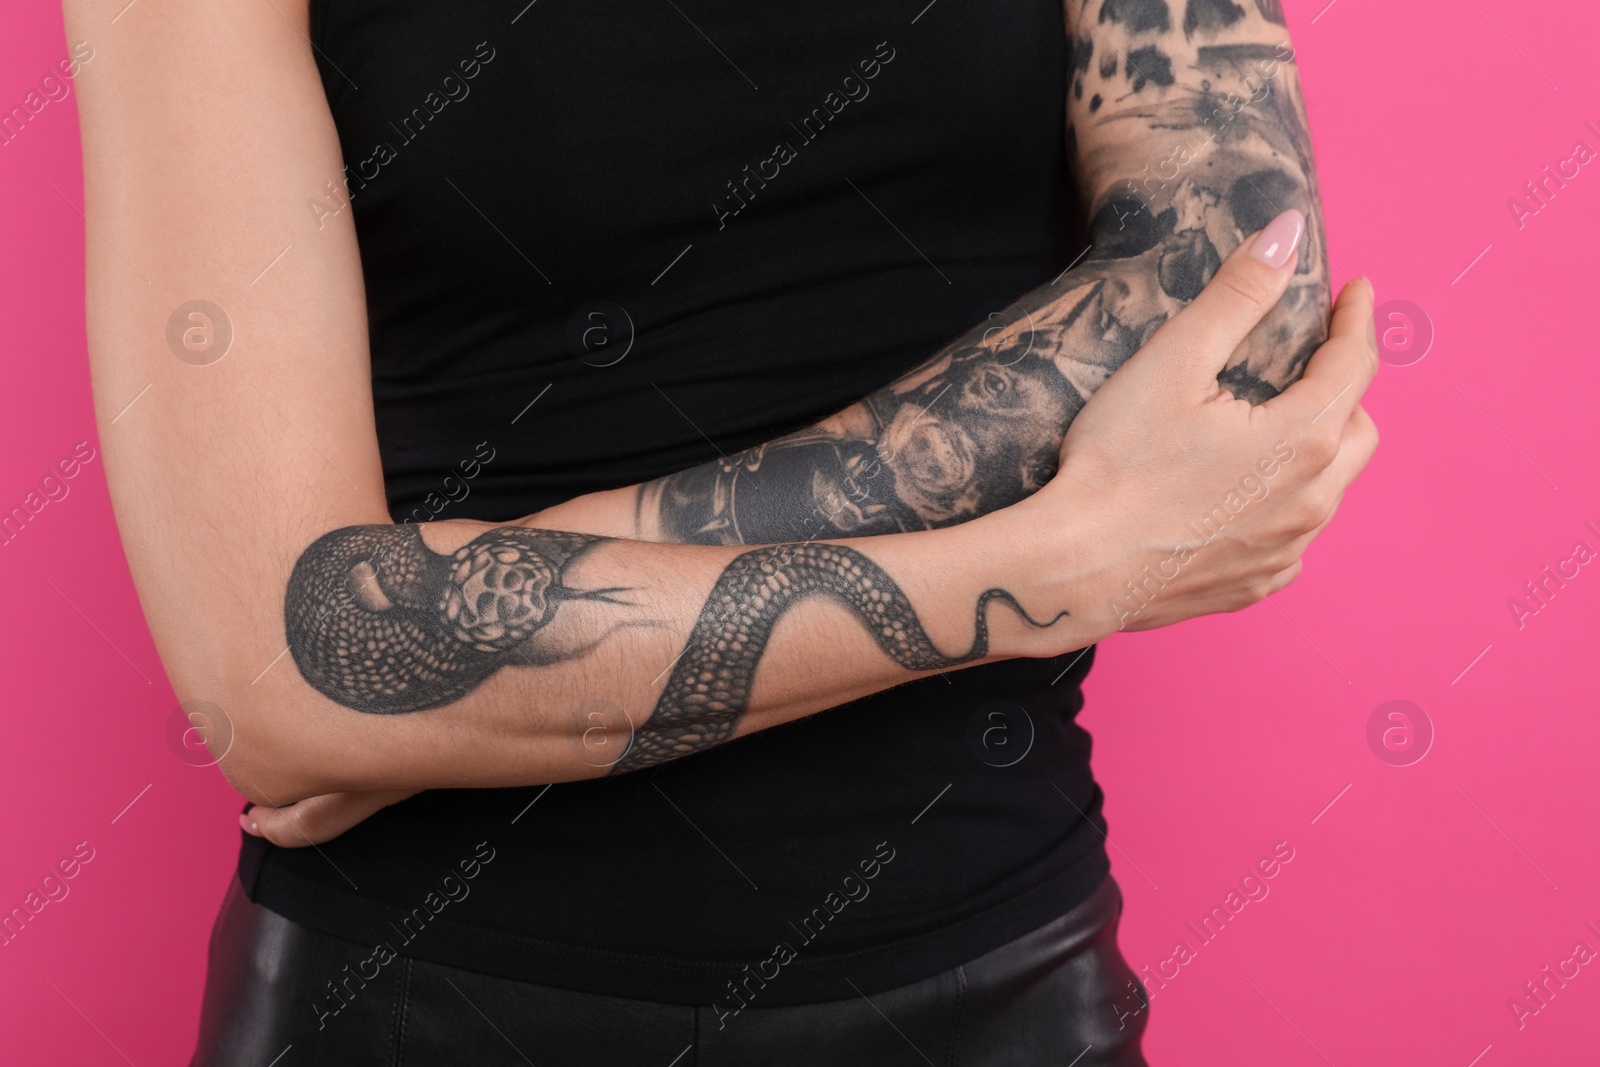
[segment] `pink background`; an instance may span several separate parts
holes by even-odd
[[[1589,4],[1309,2],[1288,5],[1318,148],[1336,280],[1367,272],[1383,300],[1406,299],[1424,308],[1438,335],[1420,363],[1385,367],[1367,400],[1385,443],[1294,587],[1248,612],[1107,642],[1090,685],[1085,724],[1095,733],[1118,876],[1128,898],[1122,945],[1133,966],[1157,969],[1181,938],[1196,954],[1164,988],[1153,982],[1148,1052],[1156,1065],[1569,1064],[1600,1057],[1600,966],[1587,966],[1520,1029],[1506,1001],[1583,941],[1600,951],[1600,882],[1595,643],[1600,628],[1600,567],[1587,566],[1519,631],[1507,601],[1581,540],[1600,550],[1600,474],[1596,471],[1595,236],[1600,233],[1600,164],[1586,167],[1520,230],[1506,202],[1581,139],[1600,151],[1600,69],[1592,55],[1600,18]],[[174,706],[124,567],[98,457],[0,553],[5,628],[0,673],[6,680],[0,912],[15,906],[82,840],[95,855],[11,945],[0,948],[0,1062],[185,1063],[193,1040],[209,928],[235,858],[238,800],[215,770],[189,767],[170,751],[165,731]],[[19,503],[79,440],[95,441],[83,332],[81,184],[74,103],[50,103],[0,155],[5,418],[0,423],[0,511]],[[7,10],[0,45],[0,107],[16,105],[66,51],[58,9],[41,2]],[[1432,750],[1411,767],[1380,762],[1365,740],[1369,715],[1391,698],[1416,702],[1437,731]],[[1202,946],[1188,928],[1280,840],[1296,855],[1214,942]]]

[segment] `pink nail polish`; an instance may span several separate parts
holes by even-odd
[[[1290,209],[1275,217],[1257,236],[1250,249],[1251,255],[1273,268],[1281,268],[1288,262],[1297,250],[1305,225],[1304,215],[1298,210]]]
[[[241,828],[246,832],[254,836],[261,836],[256,822],[250,819],[247,814],[241,814],[239,817]]]

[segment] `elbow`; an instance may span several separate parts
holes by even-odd
[[[261,768],[254,766],[244,768],[238,759],[225,759],[217,764],[232,788],[253,806],[284,807],[314,794],[298,795],[284,787],[284,783],[277,778],[263,773]],[[268,781],[267,785],[260,784],[262,779]]]
[[[300,754],[293,738],[274,736],[272,731],[236,728],[230,744],[218,759],[216,764],[235,791],[254,804],[282,807],[310,797],[342,790]],[[213,757],[218,755],[218,749],[212,748]]]
[[[611,769],[612,754],[627,744],[620,731],[632,727],[599,724],[579,714],[553,716],[527,730],[519,723],[486,728],[475,716],[424,712],[406,715],[362,713],[309,692],[298,680],[275,691],[234,696],[227,715],[206,739],[219,769],[237,792],[253,803],[279,808],[313,797],[341,793],[413,792],[433,788],[508,787],[597,777]]]
[[[361,724],[340,724],[337,719],[322,722],[304,702],[234,694],[227,711],[214,704],[204,739],[213,760],[233,788],[252,803],[281,807],[316,795],[377,788],[366,783],[372,772],[352,734]]]

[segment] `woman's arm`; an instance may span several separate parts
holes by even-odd
[[[1054,473],[1062,438],[1088,397],[1204,285],[1238,244],[1284,210],[1299,209],[1310,222],[1288,293],[1231,357],[1219,380],[1235,395],[1259,404],[1297,378],[1326,331],[1330,293],[1316,178],[1294,57],[1276,2],[1166,2],[1162,0],[1063,0],[1070,62],[1066,136],[1068,155],[1093,244],[1080,264],[961,337],[900,379],[813,426],[742,452],[637,486],[581,497],[540,513],[539,521],[565,528],[684,543],[743,545],[946,527],[1004,507],[1037,490]]]
[[[1061,473],[1035,497],[946,533],[982,533],[976,547],[1000,560],[1030,559],[1035,576],[1060,575],[1059,554],[1080,562],[1069,592],[1084,605],[1076,623],[1090,630],[1151,629],[1217,610],[1237,610],[1286,585],[1300,572],[1300,554],[1323,527],[1377,444],[1372,422],[1355,403],[1377,366],[1370,286],[1360,281],[1346,287],[1334,312],[1331,338],[1285,394],[1257,408],[1219,391],[1216,378],[1223,360],[1285,288],[1290,272],[1249,262],[1258,253],[1272,261],[1292,252],[1293,217],[1277,221],[1225,264],[1195,305],[1169,323],[1099,392],[1064,441]],[[619,738],[607,727],[621,718],[616,708],[590,700],[585,724],[601,745],[570,744],[587,764],[600,765],[609,750],[619,771],[698,749],[732,734],[707,732],[723,718],[674,698],[670,681],[635,738]],[[263,805],[240,817],[244,828],[289,848],[331,839],[411,790],[323,794],[289,806]],[[743,647],[751,628],[727,620],[748,612],[712,612],[713,595],[678,663],[703,658],[704,648]],[[775,559],[816,550],[840,551],[845,543],[814,543],[753,550],[750,559]],[[771,574],[775,580],[806,582],[809,568],[782,562]],[[673,678],[700,677],[715,690],[717,677],[674,664]],[[369,575],[350,587],[350,599],[370,602]],[[897,535],[874,539],[873,546],[923,539],[931,535]],[[335,534],[395,537],[392,527]],[[1071,515],[1101,516],[1102,524],[1072,525]],[[800,639],[814,642],[818,629],[800,630]]]
[[[1023,642],[1022,597],[1046,623],[1065,607],[1056,589],[1010,590],[975,535],[886,539],[864,552],[847,544],[763,550],[652,545],[466,522],[394,526],[386,513],[373,423],[359,256],[348,216],[318,230],[304,203],[341,170],[338,141],[306,41],[306,8],[178,2],[129,11],[110,29],[116,3],[73,0],[67,10],[72,35],[106,43],[80,87],[86,187],[89,343],[107,473],[127,556],[164,664],[179,695],[220,704],[235,727],[224,769],[247,796],[280,802],[330,791],[547,782],[605,772],[582,742],[615,751],[641,723],[622,769],[660,760],[903,682],[921,672],[1045,648]],[[1066,619],[1050,630],[1051,653],[1093,640],[1087,627]]]
[[[101,441],[124,548],[163,662],[180,697],[219,704],[235,729],[222,769],[247,797],[275,805],[330,792],[529,784],[592,776],[666,760],[944,668],[1010,655],[1047,656],[1082,646],[1119,626],[1112,599],[1155,545],[1166,546],[1286,437],[1308,458],[1282,471],[1275,490],[1186,563],[1135,625],[1155,625],[1251,602],[1291,576],[1306,535],[1328,515],[1369,443],[1347,427],[1369,368],[1366,347],[1330,346],[1325,375],[1257,410],[1216,393],[1220,364],[1289,284],[1288,266],[1236,255],[1204,299],[1144,349],[1146,374],[1099,408],[1106,439],[1067,440],[1063,476],[1025,504],[956,528],[793,547],[676,546],[578,536],[528,526],[451,522],[395,526],[386,514],[373,424],[359,259],[348,219],[318,230],[304,200],[339,174],[339,146],[306,41],[306,7],[217,7],[191,0],[129,10],[110,31],[116,1],[69,0],[68,32],[106,43],[79,83],[86,189],[89,342]],[[1160,481],[1128,478],[1119,465],[1130,460]],[[1364,287],[1350,316],[1364,319]]]

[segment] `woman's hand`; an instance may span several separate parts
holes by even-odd
[[[1162,327],[1088,402],[1064,439],[1059,472],[1039,493],[1013,508],[1027,517],[1047,553],[1051,527],[1070,520],[1080,565],[1068,568],[1071,584],[1043,602],[1080,603],[1106,632],[1156,628],[1208,613],[1239,610],[1284,587],[1300,575],[1304,550],[1331,518],[1348,486],[1369,461],[1378,443],[1377,429],[1358,401],[1377,369],[1372,287],[1361,278],[1346,285],[1335,307],[1330,338],[1310,359],[1303,377],[1274,398],[1255,407],[1218,386],[1217,375],[1240,342],[1276,303],[1291,279],[1303,218],[1287,211],[1228,259],[1194,302]]]
[[[320,844],[337,837],[383,808],[414,795],[409,790],[360,793],[336,793],[312,797],[280,808],[256,804],[240,816],[240,823],[245,832],[264,838],[281,847],[290,848]]]

